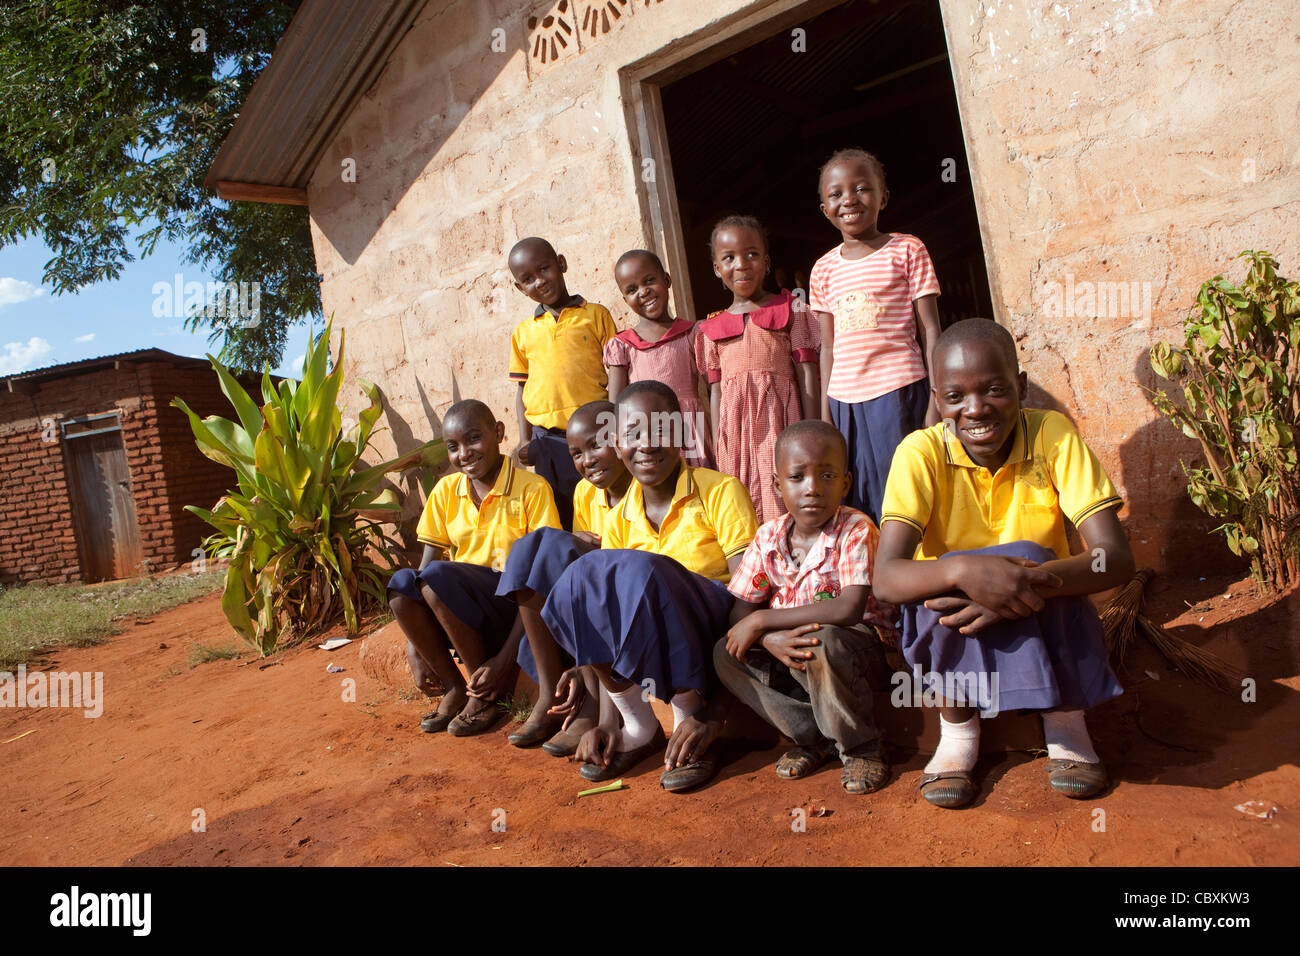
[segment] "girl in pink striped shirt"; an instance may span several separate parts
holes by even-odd
[[[927,378],[930,354],[940,331],[937,302],[940,289],[928,252],[919,238],[901,233],[882,233],[876,225],[889,197],[882,164],[869,153],[857,149],[836,151],[821,170],[819,190],[823,215],[841,232],[843,242],[818,259],[810,278],[810,305],[819,320],[821,333],[821,417],[839,428],[849,446],[853,480],[847,504],[869,514],[879,524],[885,483],[896,447],[909,432],[938,421]]]

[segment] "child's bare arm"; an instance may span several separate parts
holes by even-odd
[[[1121,586],[1129,581],[1135,572],[1135,564],[1127,537],[1118,517],[1118,507],[1096,513],[1081,523],[1078,530],[1085,544],[1084,552],[1066,559],[1046,562],[1040,567],[1057,575],[1062,583],[1061,587],[1039,590],[1046,597],[1086,595]]]
[[[718,446],[719,431],[719,421],[721,397],[721,384],[717,382],[711,384],[709,389],[710,399],[711,426],[712,430],[713,443],[715,450]]]
[[[833,364],[834,325],[832,313],[816,311],[814,313],[820,325],[821,337],[819,388],[819,414],[822,420],[830,423],[829,398],[827,391]]]
[[[941,331],[940,321],[937,306],[937,295],[920,296],[915,302],[917,318],[918,336],[929,379],[933,382],[933,350]],[[932,397],[928,397],[925,425],[928,426],[939,423],[939,415]]]
[[[520,442],[515,451],[514,456],[522,466],[528,467],[533,464],[530,448],[531,434],[531,426],[526,417],[523,398],[524,383],[520,382],[517,389],[515,407]]]
[[[938,603],[952,600],[949,596],[956,592],[999,618],[1023,618],[1043,608],[1043,594],[1061,586],[1061,579],[1056,574],[1025,559],[992,555],[960,555],[933,560],[912,560],[921,538],[920,532],[905,522],[886,519],[882,525],[876,560],[873,590],[878,600],[893,604],[925,602],[933,610],[951,610]]]
[[[849,627],[861,622],[871,590],[863,584],[845,587],[837,597],[793,608],[773,609],[738,601],[737,604],[746,604],[747,611],[738,617],[733,608],[732,626],[728,632],[727,651],[739,659],[756,643],[772,632],[794,630],[807,625],[819,625]]]
[[[629,368],[625,366],[611,366],[607,368],[608,376],[607,394],[609,402],[617,402],[619,396],[628,383],[629,375]]]
[[[819,418],[821,405],[818,370],[817,365],[812,362],[797,363],[796,369],[799,383],[802,413],[805,419],[812,419]]]
[[[733,597],[733,602],[729,617],[729,623],[734,626],[743,619],[763,609],[765,605],[749,602]]]
[[[436,560],[441,560],[445,559],[446,553],[443,549],[430,545],[425,544],[421,560],[419,566],[419,570],[422,571],[431,563]]]

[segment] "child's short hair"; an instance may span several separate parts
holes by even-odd
[[[621,407],[632,397],[639,394],[652,394],[663,398],[668,405],[671,412],[680,413],[680,405],[678,397],[671,387],[662,382],[655,380],[638,380],[625,387],[619,395],[616,406]]]
[[[659,271],[666,274],[666,270],[659,256],[655,253],[651,251],[643,249],[633,249],[622,254],[615,263],[614,270],[616,271],[627,261],[634,258],[641,257],[648,259]]]
[[[758,219],[749,215],[728,215],[717,222],[710,233],[709,246],[711,258],[716,244],[716,238],[720,231],[729,228],[748,228],[754,230],[758,235],[763,246],[765,253],[770,253],[770,245],[766,231]]]
[[[558,258],[553,246],[548,240],[540,237],[530,236],[519,240],[512,246],[508,255],[508,262],[514,259],[516,254],[525,250],[537,250],[549,255],[554,258]]]
[[[607,399],[601,399],[586,403],[578,408],[571,414],[569,419],[570,423],[581,416],[588,416],[599,424],[601,413],[609,414],[615,411],[617,405]]]
[[[466,424],[474,420],[491,428],[497,423],[496,416],[486,404],[476,399],[466,399],[455,403],[448,409],[443,418],[443,430],[447,429],[450,423]]]
[[[878,180],[882,190],[888,188],[884,166],[876,156],[859,148],[847,148],[835,151],[820,169],[818,179],[818,196],[821,197],[821,188],[827,170],[833,166],[842,162],[856,162],[864,164]]]
[[[956,322],[941,333],[936,342],[934,352],[936,360],[941,353],[956,345],[974,342],[981,342],[992,346],[1006,358],[1014,371],[1018,372],[1020,368],[1015,340],[1008,330],[993,320],[985,318],[968,318]]]
[[[841,450],[846,468],[848,464],[848,452],[847,443],[843,435],[835,426],[820,419],[803,419],[792,424],[782,431],[777,440],[773,455],[774,467],[788,446],[802,438],[819,438],[832,443]]]

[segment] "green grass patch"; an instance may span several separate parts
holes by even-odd
[[[189,668],[192,668],[218,660],[226,660],[237,659],[240,655],[240,650],[233,645],[223,648],[210,646],[199,643],[192,649],[188,659]]]
[[[497,700],[497,706],[504,709],[514,723],[524,723],[531,714],[533,704],[527,692],[515,696],[504,695]]]
[[[177,605],[186,603],[220,588],[224,574],[220,569],[199,574],[181,573],[152,578],[142,578],[90,586],[27,584],[0,588],[0,671],[13,671],[18,665],[39,657],[43,651],[58,645],[81,647],[100,643],[108,636],[120,632],[119,620],[126,618],[147,616]]]

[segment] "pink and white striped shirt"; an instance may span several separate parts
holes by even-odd
[[[842,245],[833,248],[815,263],[810,278],[810,305],[813,310],[832,314],[834,324],[833,365],[826,393],[840,402],[858,403],[870,400],[927,377],[912,306],[917,298],[941,292],[934,268],[924,244],[912,235],[894,233],[883,247],[862,258],[851,260],[842,257]]]

